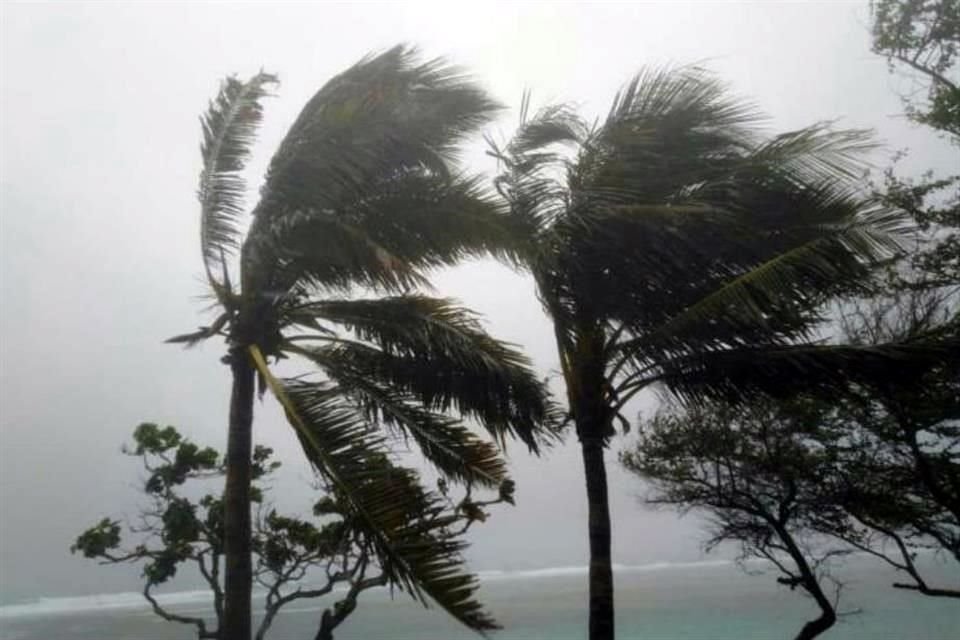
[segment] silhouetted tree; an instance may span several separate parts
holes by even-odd
[[[850,552],[849,546],[818,537],[815,523],[827,521],[845,522],[845,514],[825,496],[820,484],[837,462],[834,448],[811,446],[810,441],[822,438],[818,403],[758,401],[746,406],[735,406],[720,402],[709,402],[685,409],[671,405],[660,410],[652,419],[640,423],[638,444],[620,457],[625,467],[650,483],[652,490],[646,501],[651,504],[672,506],[682,511],[694,510],[706,514],[712,531],[707,548],[729,541],[740,545],[743,557],[758,557],[774,565],[780,574],[777,581],[794,589],[798,587],[815,601],[821,615],[803,625],[795,639],[809,640],[827,631],[837,620],[841,584],[830,575],[830,560]],[[828,583],[834,586],[834,594],[828,594]]]

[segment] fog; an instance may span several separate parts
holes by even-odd
[[[205,320],[195,192],[200,165],[198,117],[225,74],[249,75],[262,68],[280,75],[278,95],[266,103],[265,123],[251,168],[251,192],[278,142],[307,99],[329,78],[367,53],[405,41],[466,66],[498,99],[515,108],[525,87],[533,89],[534,104],[572,100],[587,114],[603,114],[617,88],[644,64],[697,63],[708,67],[771,115],[771,132],[835,118],[842,127],[873,128],[886,145],[873,158],[881,170],[896,149],[910,148],[902,173],[949,167],[957,151],[903,119],[899,94],[915,90],[909,78],[889,74],[885,61],[869,52],[867,3],[684,2],[631,4],[304,4],[245,5],[169,3],[89,3],[3,4],[0,10],[0,159],[0,596],[1,600],[136,589],[136,572],[99,568],[67,551],[76,533],[106,514],[136,514],[138,468],[118,451],[138,421],[175,424],[196,441],[223,447],[230,379],[216,341],[186,352],[162,340],[192,329]],[[479,570],[581,565],[586,563],[585,502],[578,449],[574,437],[541,460],[514,446],[509,450],[512,474],[518,483],[517,508],[498,510],[490,522],[473,530],[472,565]],[[491,333],[524,346],[544,375],[556,368],[551,332],[527,278],[490,261],[435,274],[438,293],[460,299],[484,315]],[[610,453],[615,562],[629,564],[696,559],[704,536],[695,519],[647,511],[638,503],[643,487],[616,467],[616,452],[630,443],[630,435],[614,440]],[[309,474],[289,428],[268,398],[256,407],[255,439],[275,447],[285,464],[275,497],[282,505],[301,506],[310,499]],[[465,157],[475,171],[492,169],[478,139]],[[489,129],[496,136],[508,134],[518,117],[514,108]]]

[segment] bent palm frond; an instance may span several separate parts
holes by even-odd
[[[243,214],[243,202],[246,186],[241,174],[249,157],[263,113],[260,101],[268,95],[268,87],[277,83],[277,76],[261,72],[245,82],[229,76],[223,83],[218,95],[202,118],[203,140],[201,151],[203,163],[197,195],[201,205],[201,246],[207,277],[218,298],[223,299],[222,289],[226,284],[224,256],[234,253],[239,246],[238,218]]]
[[[623,352],[632,351],[647,358],[665,356],[697,349],[714,349],[737,345],[781,343],[811,336],[815,323],[821,319],[822,305],[830,296],[855,289],[874,265],[891,256],[900,247],[895,240],[902,224],[902,217],[878,210],[855,216],[854,221],[841,228],[798,229],[795,247],[788,246],[790,231],[786,229],[773,247],[764,234],[758,237],[763,252],[756,256],[757,263],[744,269],[744,265],[730,265],[729,276],[722,272],[703,282],[701,298],[682,308],[682,298],[677,298],[677,305],[662,304],[663,321],[636,326],[636,337],[626,341],[618,348]]]
[[[877,142],[870,130],[833,130],[828,123],[820,123],[812,126],[778,135],[757,147],[751,156],[751,161],[759,167],[780,167],[784,176],[798,178],[804,183],[816,182],[826,176],[831,175],[847,179],[859,179],[864,173],[864,154],[876,148]]]
[[[414,49],[398,47],[364,60],[325,84],[307,104],[272,159],[243,254],[246,289],[268,289],[277,296],[287,296],[303,287],[345,289],[354,284],[402,291],[425,283],[418,270],[483,253],[510,255],[513,235],[504,226],[510,224],[474,180],[459,175],[455,167],[457,145],[497,113],[499,106],[463,72],[439,59],[420,63]],[[359,249],[345,258],[342,244],[349,241]],[[292,255],[286,250],[289,239],[297,246]],[[390,271],[401,273],[392,279]]]
[[[337,209],[358,199],[373,181],[408,172],[445,175],[456,156],[457,145],[467,136],[489,121],[500,107],[459,69],[440,60],[419,63],[415,49],[401,46],[363,61],[326,83],[307,104],[291,128],[271,162],[264,190],[265,203],[281,198],[287,209]],[[282,215],[284,211],[273,211],[267,207],[260,210],[259,215]]]
[[[487,334],[473,315],[449,300],[411,295],[368,300],[329,300],[306,305],[289,313],[290,321],[309,327],[319,321],[336,324],[350,331],[367,344],[338,340],[335,348],[343,352],[325,351],[326,357],[336,357],[343,366],[349,366],[355,375],[368,377],[414,396],[430,410],[443,412],[454,410],[466,417],[477,418],[496,439],[503,442],[506,435],[514,435],[536,451],[542,443],[539,426],[546,420],[547,400],[543,386],[533,373],[530,361],[519,351]]]
[[[301,212],[288,214],[270,224],[270,229],[260,228],[258,237],[249,239],[246,265],[260,275],[269,277],[269,289],[277,292],[279,302],[292,298],[291,293],[307,288],[323,291],[348,291],[355,287],[365,287],[379,290],[396,291],[429,286],[428,280],[413,263],[393,250],[393,246],[381,242],[355,221],[332,212]],[[257,255],[258,263],[252,263],[253,255]]]
[[[280,381],[272,375],[259,351],[253,348],[251,353],[258,369],[285,410],[308,458],[319,473],[329,481],[341,500],[347,504],[353,525],[375,549],[384,572],[391,584],[398,586],[426,604],[425,595],[469,628],[482,632],[498,628],[495,622],[475,599],[478,582],[474,575],[464,572],[462,553],[465,543],[448,529],[457,522],[455,517],[441,515],[441,498],[422,489],[415,472],[391,464],[382,437],[371,432],[362,414],[345,402],[343,397],[332,385],[308,383],[294,380]]]
[[[876,345],[826,345],[806,344],[775,347],[734,349],[710,353],[701,353],[662,364],[658,373],[650,377],[666,385],[671,391],[684,398],[712,397],[727,400],[748,399],[757,394],[782,397],[802,392],[835,395],[846,394],[853,384],[884,389],[910,383],[933,367],[948,366],[960,360],[960,339],[955,335],[945,337],[938,334],[929,336],[919,335],[910,340]]]
[[[371,424],[381,424],[412,440],[426,460],[448,479],[472,485],[497,487],[506,476],[506,466],[496,446],[477,437],[459,421],[444,414],[426,410],[416,397],[395,390],[387,384],[380,383],[349,362],[350,350],[337,347],[316,350],[310,355],[337,384],[337,390],[356,404]]]
[[[520,250],[513,246],[517,236],[513,221],[479,184],[475,177],[404,174],[370,185],[362,198],[344,205],[341,209],[294,211],[259,225],[257,235],[250,239],[246,258],[247,268],[273,275],[273,287],[281,291],[293,291],[304,285],[324,290],[347,290],[352,286],[364,286],[394,292],[429,286],[423,271],[436,267],[449,266],[467,258],[489,255],[516,262]]]

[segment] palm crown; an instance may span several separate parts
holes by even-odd
[[[860,371],[851,352],[841,347],[817,349],[810,342],[822,325],[824,304],[833,295],[861,290],[869,268],[899,251],[898,238],[908,227],[902,214],[881,207],[856,184],[864,167],[859,157],[872,145],[866,131],[831,131],[825,124],[764,139],[759,131],[760,115],[749,105],[729,97],[722,84],[698,69],[650,70],[635,77],[616,98],[606,119],[592,128],[565,106],[551,106],[524,120],[510,144],[492,151],[506,169],[497,179],[497,187],[510,203],[526,262],[537,281],[539,296],[555,324],[567,382],[577,386],[572,366],[589,358],[603,361],[604,396],[618,408],[635,392],[654,382],[666,382],[677,392],[743,393],[752,390],[772,390],[785,380],[773,373],[792,374],[806,365],[816,368],[826,384]],[[763,374],[737,376],[740,361]],[[560,144],[575,149],[564,154]]]
[[[487,335],[475,317],[451,301],[414,292],[428,282],[424,271],[478,254],[505,254],[511,240],[503,213],[480,188],[478,180],[455,170],[457,144],[491,118],[499,107],[459,71],[440,60],[420,63],[412,50],[400,47],[364,60],[330,81],[308,102],[271,160],[248,231],[243,232],[243,171],[262,115],[261,102],[277,78],[262,72],[245,82],[228,78],[203,119],[203,167],[198,194],[201,205],[201,240],[206,277],[222,312],[212,325],[171,340],[191,344],[216,334],[228,339],[231,363],[248,363],[281,403],[311,463],[349,507],[392,584],[429,597],[470,627],[483,631],[495,625],[473,597],[476,581],[461,568],[461,541],[443,532],[452,522],[438,517],[425,527],[423,514],[438,510],[441,497],[420,487],[418,475],[389,461],[389,434],[408,436],[444,477],[472,484],[495,487],[505,479],[505,466],[494,445],[474,435],[463,420],[476,420],[498,440],[514,435],[535,450],[543,437],[537,433],[546,416],[546,394],[524,355]],[[279,379],[268,369],[268,359],[300,358],[314,373],[295,379]],[[359,300],[356,291],[388,295]]]

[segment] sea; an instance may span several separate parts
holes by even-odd
[[[622,640],[790,640],[817,611],[811,599],[776,582],[776,574],[757,561],[741,565],[724,559],[682,563],[663,563],[615,567],[617,637]],[[870,558],[849,558],[834,572],[844,584],[840,598],[841,620],[821,638],[835,640],[960,640],[960,600],[928,597],[890,587],[898,576],[886,566]],[[135,592],[70,598],[49,598],[0,606],[0,637],[4,640],[189,640],[196,637],[194,628],[158,619]],[[586,567],[555,567],[531,570],[481,572],[481,598],[504,629],[490,635],[494,640],[578,640],[586,638]],[[454,640],[479,638],[435,608],[425,609],[405,595],[384,590],[365,592],[355,613],[337,631],[336,640]],[[322,610],[330,600],[292,602],[276,620],[267,638],[312,640]],[[165,593],[160,599],[173,611],[198,615],[210,615],[207,591]],[[956,568],[931,556],[922,560],[925,570],[942,586],[960,587]]]

